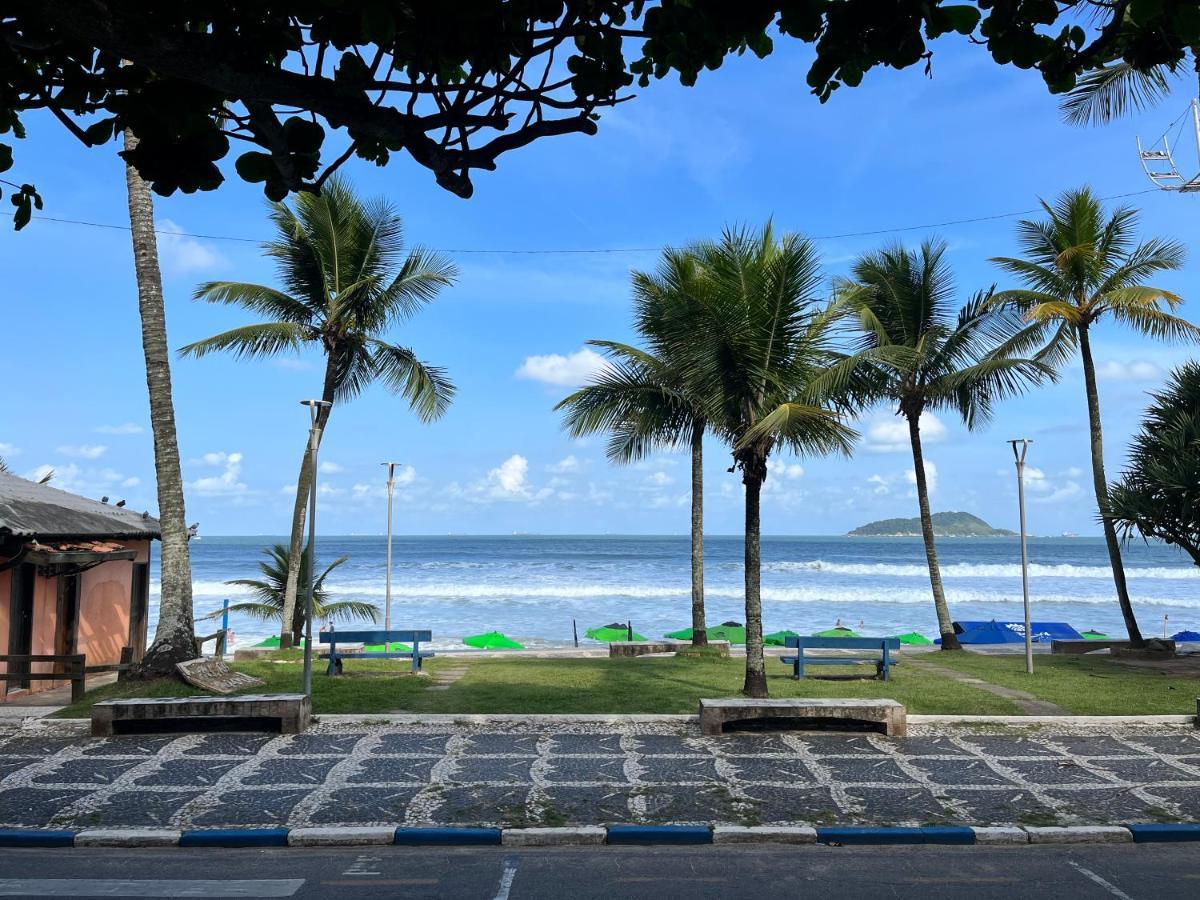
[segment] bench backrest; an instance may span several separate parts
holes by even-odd
[[[889,650],[898,650],[902,644],[898,638],[882,637],[827,637],[805,636],[788,636],[785,640],[785,646],[794,648],[817,649],[851,649],[874,650],[882,652],[885,646]]]
[[[332,631],[320,632],[319,643],[324,644],[330,644],[335,642],[340,643],[385,644],[396,642],[431,642],[431,630],[381,630]]]

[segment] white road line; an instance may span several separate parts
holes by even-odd
[[[518,864],[518,857],[515,856],[505,857],[504,867],[499,884],[494,900],[508,900],[511,888],[517,872]]]
[[[226,897],[272,898],[293,896],[304,884],[304,879],[236,880],[132,880],[110,879],[31,879],[0,879],[0,896],[35,897],[152,897],[167,898],[190,897],[220,898]]]
[[[1113,895],[1121,900],[1133,900],[1133,898],[1102,877],[1072,860],[1067,860],[1068,864],[1084,876]]]

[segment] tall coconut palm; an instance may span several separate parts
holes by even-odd
[[[859,258],[853,266],[853,278],[840,284],[841,296],[853,307],[862,336],[860,351],[839,367],[856,378],[855,392],[864,400],[891,402],[906,423],[912,452],[917,499],[932,592],[943,650],[959,649],[941,579],[930,508],[928,483],[921,434],[921,416],[927,411],[953,411],[970,430],[986,423],[997,400],[1020,393],[1029,385],[1054,377],[1050,364],[1036,356],[1027,359],[1019,355],[1037,347],[1042,329],[1026,322],[1013,308],[989,304],[986,294],[978,294],[956,310],[954,278],[945,260],[946,245],[939,241],[925,241],[916,253],[896,244]]]
[[[607,431],[611,435],[607,450],[610,461],[627,463],[641,459],[657,449],[689,446],[691,461],[691,620],[693,646],[707,645],[703,565],[703,442],[706,421],[700,404],[691,398],[678,361],[679,349],[665,341],[656,312],[661,297],[695,290],[699,273],[694,257],[683,251],[665,251],[658,273],[633,273],[637,326],[654,349],[646,351],[620,342],[591,341],[609,355],[609,364],[592,381],[557,404],[554,410],[564,412],[567,432],[576,437]]]
[[[262,357],[297,351],[311,344],[319,347],[326,357],[320,398],[330,404],[348,402],[376,381],[404,397],[420,420],[428,423],[444,414],[456,390],[442,369],[420,362],[412,350],[383,339],[392,326],[412,316],[454,280],[455,268],[444,258],[419,248],[405,251],[401,220],[392,207],[382,200],[365,201],[357,197],[347,183],[334,177],[316,194],[300,194],[292,205],[272,203],[270,215],[278,237],[263,246],[267,255],[275,260],[281,288],[238,282],[208,282],[197,287],[195,298],[240,307],[268,317],[269,321],[233,329],[183,347],[181,354],[198,357],[225,350],[239,357]],[[289,568],[280,636],[282,646],[290,646],[294,625],[306,504],[312,480],[307,435],[298,478],[288,551]],[[315,423],[318,445],[328,422],[331,406],[321,407]]]
[[[254,599],[232,603],[226,608],[213,611],[205,618],[215,618],[228,613],[238,613],[266,622],[277,622],[282,619],[287,577],[290,567],[288,546],[278,543],[264,549],[265,559],[258,564],[262,577],[258,579],[237,579],[226,581],[227,585],[249,588]],[[330,600],[325,585],[326,578],[350,557],[343,555],[332,562],[318,575],[313,578],[313,620],[347,619],[378,622],[379,609],[369,602],[348,600],[342,601]],[[294,618],[292,637],[294,644],[299,644],[305,625],[304,607],[300,605]],[[302,570],[311,564],[310,547],[306,546],[303,551]]]
[[[819,302],[819,254],[812,243],[794,234],[777,237],[770,223],[759,231],[727,230],[719,242],[700,245],[693,250],[703,273],[702,291],[660,297],[661,340],[680,349],[679,366],[691,393],[702,402],[708,429],[731,447],[734,470],[740,471],[745,493],[744,575],[745,579],[746,661],[743,693],[752,697],[768,696],[762,629],[760,500],[771,452],[783,447],[800,454],[848,453],[855,435],[829,403],[829,398],[813,390],[815,381],[834,358],[831,340],[840,309]]]
[[[153,204],[149,185],[132,166],[126,165],[126,180],[145,368],[148,390],[161,535],[160,600],[155,635],[136,674],[150,677],[175,674],[175,664],[195,656],[192,586],[183,486],[175,420],[163,290],[155,237]],[[138,138],[128,130],[123,134],[126,153],[136,148]]]
[[[1052,205],[1043,201],[1045,220],[1023,220],[1018,227],[1018,239],[1024,258],[997,258],[993,261],[1028,287],[996,294],[995,301],[1015,304],[1030,321],[1053,331],[1052,343],[1068,354],[1078,345],[1083,371],[1089,424],[1094,490],[1112,570],[1117,599],[1133,646],[1144,644],[1128,592],[1117,535],[1108,504],[1100,404],[1091,342],[1093,327],[1104,318],[1128,326],[1144,336],[1165,340],[1200,340],[1200,328],[1171,313],[1183,302],[1176,293],[1146,284],[1146,279],[1162,272],[1181,268],[1185,252],[1181,243],[1155,238],[1134,245],[1137,211],[1123,206],[1109,215],[1091,189],[1084,188],[1063,193]]]

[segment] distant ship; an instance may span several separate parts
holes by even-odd
[[[1069,531],[1065,531],[1061,533],[1061,537],[1066,538],[1074,538],[1079,536],[1078,533],[1073,532]]]

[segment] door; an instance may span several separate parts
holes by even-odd
[[[146,649],[149,590],[149,563],[133,563],[130,615],[130,629],[128,646],[132,648],[132,661],[141,661]]]
[[[9,648],[8,653],[16,655],[30,655],[32,647],[34,591],[36,575],[35,566],[28,564],[22,564],[13,571],[11,580]],[[29,688],[29,679],[16,678],[6,681],[6,692]],[[17,675],[26,674],[30,671],[28,663],[10,663],[8,665],[8,673]]]

